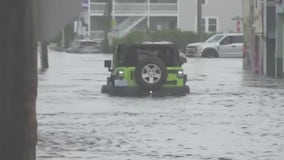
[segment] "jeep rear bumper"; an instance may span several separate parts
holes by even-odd
[[[182,87],[163,87],[156,90],[152,91],[152,94],[150,91],[144,90],[139,87],[116,87],[103,85],[102,88],[101,92],[104,93],[108,93],[109,95],[118,96],[130,96],[134,97],[145,96],[151,96],[151,95],[155,97],[166,96],[184,96],[190,93],[190,89],[189,86],[186,85]]]

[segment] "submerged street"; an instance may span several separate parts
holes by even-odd
[[[39,85],[37,105],[38,135],[37,156],[39,160],[80,160],[166,160],[170,159],[191,160],[280,160],[284,159],[284,84],[279,80],[266,78],[242,71],[242,59],[211,59],[189,58],[187,63],[182,66],[189,79],[187,83],[191,88],[191,94],[184,97],[165,97],[161,98],[149,97],[140,98],[112,97],[100,93],[101,86],[106,84],[106,79],[109,73],[104,66],[104,60],[111,59],[111,55],[103,54],[72,54],[50,51],[50,69],[39,73]]]

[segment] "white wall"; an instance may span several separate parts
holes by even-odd
[[[63,27],[68,24],[72,22],[75,18],[79,16],[81,11],[82,11],[82,1],[80,0],[39,0],[38,3],[38,27],[37,40],[40,41],[50,41],[55,38]]]
[[[232,21],[231,18],[238,16],[242,16],[242,1],[240,0],[207,0],[207,4],[203,6],[203,17],[219,17],[219,27],[218,32],[223,32],[236,31],[236,21]],[[179,17],[179,25],[181,29],[181,30],[192,31],[196,31],[196,23],[195,23],[197,15],[197,5],[196,0],[179,0],[179,6],[180,10]]]

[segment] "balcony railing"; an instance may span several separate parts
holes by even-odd
[[[90,38],[92,38],[96,40],[100,40],[104,39],[104,31],[91,31],[90,34]]]
[[[113,12],[116,13],[133,13],[131,12],[140,13],[144,13],[148,11],[148,5],[144,3],[122,3],[118,4],[115,4],[113,8]]]
[[[114,14],[121,13],[151,13],[170,13],[170,14],[179,12],[178,11],[178,7],[176,3],[149,3],[151,4],[143,3],[115,3],[113,6],[113,12]],[[90,4],[90,12],[93,13],[104,13],[104,8],[105,10],[106,3],[102,3],[92,2]]]
[[[106,3],[97,3],[91,2],[90,5],[90,12],[93,13],[104,13],[105,7],[106,7]]]
[[[162,3],[163,4],[150,4],[150,12],[164,12],[173,13],[177,13],[178,9],[177,8],[177,4],[167,3],[166,4]]]

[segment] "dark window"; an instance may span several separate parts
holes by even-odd
[[[166,66],[175,66],[176,64],[176,58],[174,53],[171,48],[158,46],[152,47],[139,46],[137,47],[128,47],[120,49],[121,54],[119,54],[119,65],[122,66],[134,67],[135,66],[140,62],[138,61],[143,61],[144,59],[151,58],[158,58],[164,62]]]
[[[235,39],[231,36],[228,36],[222,40],[220,44],[223,45],[225,45],[232,44],[234,40],[232,39]]]
[[[255,8],[258,8],[258,0],[255,0]]]
[[[201,0],[202,5],[203,4],[206,4],[206,0]]]
[[[201,4],[205,5],[207,2],[207,0],[200,0],[201,2]],[[196,2],[197,4],[199,0],[195,0]]]
[[[215,18],[209,18],[208,21],[208,31],[211,32],[217,32],[217,19]]]
[[[241,36],[234,36],[234,40],[233,43],[243,43],[243,37]]]
[[[227,36],[226,38],[221,41],[221,45],[224,45],[236,43],[243,43],[243,37],[241,36]]]

